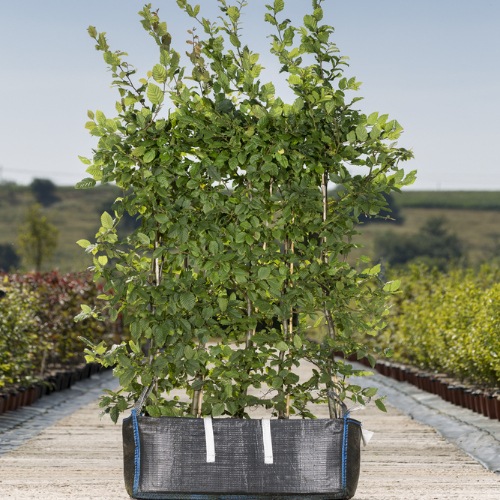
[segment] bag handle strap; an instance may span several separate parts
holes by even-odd
[[[340,398],[338,394],[334,391],[328,391],[328,396],[331,400],[335,401],[335,399],[338,403],[340,408],[341,413],[340,418],[344,418],[349,412],[346,405]]]
[[[341,414],[340,418],[343,418],[349,416],[350,412],[365,409],[367,404],[369,404],[371,400],[371,397],[367,398],[364,405],[360,403],[356,403],[349,408],[347,408],[346,404],[342,401],[337,393],[333,391],[328,391],[328,397],[333,400],[337,401],[339,405],[341,410]]]
[[[144,388],[135,405],[133,409],[136,413],[137,414],[142,412],[142,407],[152,391],[154,386],[154,380],[150,385],[149,387],[144,387]]]

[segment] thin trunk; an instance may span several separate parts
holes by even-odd
[[[43,377],[45,370],[47,355],[47,351],[46,348],[43,352],[42,360],[41,364],[40,373],[40,378],[44,378]]]
[[[288,340],[289,333],[288,330],[289,324],[289,320],[283,317],[283,336],[284,340]],[[284,253],[285,259],[288,254],[289,244],[288,236],[284,241]],[[278,410],[278,418],[285,418],[285,411],[281,410]],[[287,286],[287,280],[285,280],[283,286],[283,294],[286,294]],[[284,351],[281,351],[279,357],[281,363],[284,359],[285,355]],[[280,371],[282,366],[280,362]],[[281,301],[281,305],[283,305],[283,301]]]
[[[293,307],[291,310],[291,317],[289,321],[289,341],[292,341],[293,335]],[[290,395],[291,394],[287,393],[286,402],[286,417],[289,418],[290,412]],[[290,273],[292,276],[293,272],[293,263],[294,262],[290,263]],[[293,255],[294,251],[294,243],[292,240],[291,247],[291,252]],[[291,357],[291,354],[289,350],[288,356]],[[290,369],[289,367],[289,371],[290,373]],[[292,286],[291,283],[290,286]]]
[[[328,175],[325,171],[322,176],[323,211],[323,222],[327,221],[328,199],[327,189],[328,181]],[[326,307],[326,302],[324,311],[327,324],[328,335],[334,342],[336,338],[334,326],[330,311]],[[330,418],[338,418],[338,405],[332,398],[328,398],[328,402]],[[334,350],[331,357],[329,371],[331,378],[333,374],[333,381],[336,390],[337,387],[337,373],[333,371],[334,355]],[[328,261],[328,253],[325,247],[323,254],[323,259],[326,264]],[[323,241],[326,248],[327,236],[325,236]]]

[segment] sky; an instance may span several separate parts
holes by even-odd
[[[357,94],[365,99],[356,104],[363,113],[378,111],[398,120],[405,130],[398,144],[414,152],[415,159],[404,164],[405,171],[418,170],[417,182],[410,189],[429,190],[500,190],[500,161],[496,149],[500,134],[500,28],[500,2],[496,0],[359,0],[355,1],[323,0],[324,23],[335,27],[334,41],[342,54],[350,58],[346,75],[364,83]],[[59,185],[71,185],[88,176],[77,155],[90,156],[97,139],[84,128],[87,110],[101,110],[109,117],[115,117],[114,105],[119,93],[110,87],[111,79],[101,53],[96,51],[87,31],[89,24],[106,33],[112,51],[119,49],[129,54],[128,60],[137,67],[140,79],[158,62],[157,46],[140,25],[138,13],[145,3],[134,0],[86,0],[82,2],[56,0],[12,2],[0,0],[0,89],[2,97],[0,128],[0,180],[28,184],[35,178],[47,178]],[[274,81],[278,95],[290,103],[293,95],[277,69],[277,61],[269,52],[269,34],[273,28],[263,21],[267,0],[249,0],[243,16],[243,35],[251,50],[260,54],[263,67],[262,82]],[[174,0],[157,0],[152,5],[166,22],[173,39],[172,46],[183,55],[186,49],[187,32],[196,22],[183,13]],[[290,18],[295,26],[299,25],[303,16],[311,11],[311,2],[304,0],[285,0],[284,18]],[[219,14],[216,0],[199,0],[202,16],[214,20]]]

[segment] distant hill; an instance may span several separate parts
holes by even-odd
[[[406,191],[401,194],[393,193],[396,204],[402,207],[429,208],[445,208],[462,209],[485,210],[500,210],[500,192],[496,191]]]

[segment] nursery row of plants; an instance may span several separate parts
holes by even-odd
[[[50,273],[10,274],[0,275],[0,288],[2,292],[0,300],[0,393],[31,387],[36,382],[55,378],[52,385],[61,385],[57,374],[84,368],[85,360],[82,351],[82,344],[78,337],[83,336],[97,343],[103,341],[108,344],[121,343],[126,337],[126,332],[120,319],[113,314],[103,316],[101,322],[93,319],[83,323],[75,323],[74,318],[81,310],[81,303],[95,303],[98,296],[102,291],[102,286],[93,282],[91,276],[85,273],[63,275],[54,271]],[[111,322],[110,316],[119,321]]]
[[[56,372],[28,385],[24,384],[15,388],[11,388],[8,392],[0,392],[0,415],[5,412],[14,411],[25,406],[29,406],[42,397],[48,396],[57,391],[63,391],[70,388],[73,384],[89,378],[96,373],[107,369],[97,363],[87,363],[69,370]]]
[[[444,273],[421,266],[413,266],[404,275],[398,274],[401,279],[401,292],[393,297],[386,328],[372,342],[394,347],[394,360],[412,365],[420,369],[455,377],[463,383],[491,388],[500,385],[500,269],[484,266],[478,271],[458,269]]]

